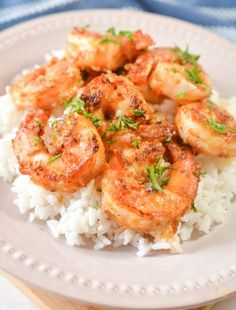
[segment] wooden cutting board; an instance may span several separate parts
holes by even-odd
[[[5,272],[0,270],[0,273],[4,276],[13,284],[23,293],[35,303],[40,309],[45,310],[102,310],[102,308],[93,307],[80,304],[72,300],[66,299],[38,288],[32,286],[20,280]],[[211,310],[214,305],[208,305],[199,308],[195,308],[195,310]]]

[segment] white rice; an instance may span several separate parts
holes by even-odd
[[[22,113],[17,112],[8,94],[0,98],[0,133],[2,137],[0,140],[0,176],[6,181],[11,181],[15,178],[12,187],[12,191],[17,195],[13,202],[22,214],[28,213],[30,221],[38,219],[46,222],[52,234],[55,238],[64,237],[69,245],[84,246],[88,240],[92,241],[94,249],[101,249],[107,246],[117,247],[130,245],[137,248],[137,256],[144,256],[152,250],[158,251],[162,249],[169,250],[173,252],[181,252],[182,249],[181,242],[191,238],[193,231],[204,233],[208,233],[214,225],[222,223],[228,210],[232,205],[232,201],[236,194],[236,189],[234,183],[236,176],[236,159],[220,159],[203,156],[199,156],[198,159],[202,166],[202,169],[207,171],[207,174],[203,175],[199,184],[197,196],[195,200],[195,205],[196,211],[190,211],[184,215],[182,219],[175,237],[172,241],[162,240],[156,240],[151,242],[146,238],[139,234],[129,229],[120,228],[107,218],[101,208],[101,197],[99,192],[97,192],[92,180],[87,186],[72,194],[61,193],[57,192],[50,192],[34,184],[28,176],[20,175],[18,171],[15,157],[12,150],[11,141],[15,134],[17,126],[22,118]],[[212,99],[214,102],[222,105],[226,108],[236,117],[236,97],[226,101],[220,101],[216,92],[213,92]]]

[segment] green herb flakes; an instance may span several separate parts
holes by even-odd
[[[40,120],[36,120],[35,123],[36,123],[38,127],[42,128],[43,126],[42,122]]]
[[[200,55],[194,55],[189,52],[189,47],[187,46],[185,50],[182,50],[180,47],[176,46],[172,49],[172,50],[177,53],[178,53],[179,56],[183,62],[194,65],[195,63],[196,65],[200,57]]]
[[[209,126],[211,126],[214,130],[220,134],[225,135],[227,131],[227,128],[225,124],[222,124],[213,120],[212,118],[209,118],[207,122]]]
[[[139,137],[137,137],[131,144],[132,147],[135,148],[139,148],[139,146],[141,142],[141,138]]]
[[[41,140],[40,137],[36,136],[35,138],[34,136],[34,147],[38,147],[40,143]]]
[[[159,158],[156,164],[147,168],[147,175],[151,182],[153,187],[158,191],[161,192],[163,191],[162,187],[168,184],[169,180],[169,177],[165,175],[165,172],[172,168],[169,166],[163,165],[163,159],[161,158]]]
[[[54,162],[60,158],[61,158],[62,154],[57,154],[57,155],[48,160],[48,164],[49,164]]]
[[[186,78],[192,82],[196,83],[197,84],[204,84],[203,81],[201,77],[201,73],[198,66],[196,65],[195,65],[189,70],[185,70],[186,74]]]

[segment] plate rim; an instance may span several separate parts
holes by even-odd
[[[188,22],[182,21],[175,18],[160,15],[146,12],[128,11],[108,9],[104,10],[103,8],[98,10],[84,10],[72,11],[61,13],[52,14],[45,16],[39,17],[29,21],[21,23],[3,31],[0,35],[0,39],[7,41],[9,36],[14,35],[18,32],[24,31],[24,30],[34,26],[43,22],[47,22],[55,20],[64,17],[68,16],[85,15],[92,12],[102,14],[115,13],[119,12],[119,14],[127,14],[127,13],[131,14],[140,15],[141,19],[141,15],[150,16],[164,20],[172,23],[174,22],[178,24],[183,24],[189,28],[193,28],[193,31],[197,31],[201,33],[206,33],[211,36],[213,40],[220,40],[224,45],[227,44],[228,48],[232,50],[232,47],[236,51],[236,45],[228,40],[217,35],[207,30],[202,27],[197,26]],[[212,298],[203,302],[203,303],[207,303],[216,299]],[[114,304],[105,303],[104,306],[114,306]],[[81,299],[84,301],[91,304],[91,300]],[[162,306],[163,309],[172,308],[174,306],[165,307]],[[187,306],[195,306],[196,303],[192,304],[188,304]],[[217,296],[220,298],[224,297],[224,294]],[[7,265],[3,268],[9,271]],[[26,277],[20,277],[26,280],[30,280]],[[11,255],[10,250],[6,252]],[[236,290],[235,284],[233,289]]]

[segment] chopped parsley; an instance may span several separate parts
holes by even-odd
[[[207,122],[208,124],[209,125],[217,132],[220,134],[225,135],[227,131],[227,128],[225,124],[222,124],[213,120],[212,118],[209,118]]]
[[[86,24],[80,28],[84,29],[87,29],[91,27],[92,26],[88,23],[89,24]]]
[[[65,107],[69,107],[71,108],[70,113],[78,113],[82,115],[86,118],[91,120],[95,126],[95,127],[99,127],[100,126],[102,122],[100,118],[95,115],[88,112],[87,111],[85,107],[85,103],[82,99],[78,97],[75,97],[71,99],[66,101],[64,104]]]
[[[99,204],[97,203],[96,203],[91,207],[98,211],[100,208]]]
[[[54,139],[57,137],[57,132],[55,131],[54,130],[51,134],[51,138]]]
[[[131,31],[122,30],[120,31],[119,31],[118,35],[125,37],[127,40],[132,41],[133,39],[133,32]]]
[[[133,118],[130,117],[120,116],[116,121],[115,123],[111,123],[107,130],[109,132],[115,132],[119,130],[120,129],[122,130],[126,128],[137,129],[137,128],[139,125],[139,123],[137,122],[135,123]]]
[[[195,55],[190,53],[189,51],[189,47],[187,46],[185,50],[183,50],[180,48],[181,47],[175,46],[172,50],[177,53],[178,53],[178,54],[183,62],[194,65],[195,63],[196,65],[200,57],[200,55]]]
[[[48,160],[48,164],[49,164],[59,159],[60,157],[61,159],[62,154],[58,154],[56,155],[50,159]]]
[[[126,38],[127,40],[132,41],[133,39],[133,31],[121,30],[117,32],[115,28],[114,27],[110,27],[106,32],[108,35],[109,36],[105,36],[101,39],[100,43],[104,44],[109,43],[111,43],[120,44],[120,43],[117,38],[117,36],[121,36]]]
[[[144,116],[144,112],[138,109],[132,111],[135,116],[137,117]]]
[[[112,138],[108,140],[107,139],[106,144],[112,144],[118,141],[116,140],[118,139]]]
[[[187,93],[185,92],[181,92],[179,93],[175,96],[179,99],[183,99],[187,97]]]
[[[139,148],[139,144],[141,143],[141,138],[139,137],[137,137],[131,144],[132,147],[135,148]]]
[[[112,35],[112,36],[116,36],[116,31],[114,27],[109,27],[111,28],[108,28],[106,32]]]
[[[40,143],[41,140],[40,137],[36,136],[38,137],[34,137],[34,147],[38,147]]]
[[[59,121],[58,119],[51,119],[50,121],[49,119],[49,124],[52,129]]]
[[[41,121],[40,120],[36,120],[35,122],[41,129],[43,125]]]
[[[186,72],[186,78],[191,81],[197,84],[204,84],[202,79],[201,77],[201,73],[198,66],[197,65],[193,65],[192,69],[184,71]]]
[[[197,176],[205,175],[207,172],[206,170],[201,171],[197,170],[199,171],[194,171],[193,174]]]
[[[197,209],[195,205],[194,200],[191,204],[191,209],[192,207],[193,212],[197,212]]]
[[[170,178],[165,176],[165,172],[170,169],[171,169],[170,166],[163,165],[163,159],[161,158],[159,158],[156,163],[157,164],[148,167],[147,170],[147,174],[152,184],[152,185],[157,191],[162,192],[162,187],[168,184]]]

